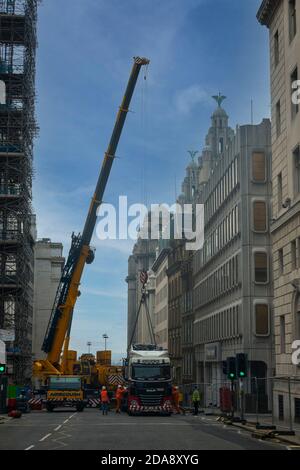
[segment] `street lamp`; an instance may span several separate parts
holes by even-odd
[[[102,335],[103,338],[105,342],[105,350],[106,352],[107,344],[107,339],[109,338],[107,334],[106,333]]]
[[[88,343],[87,341],[88,350],[89,355],[90,353],[90,349],[92,345],[93,344],[89,341]]]

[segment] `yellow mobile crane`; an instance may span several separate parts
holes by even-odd
[[[115,156],[120,137],[122,132],[141,67],[149,64],[149,60],[145,58],[135,57],[130,77],[122,103],[119,109],[110,142],[106,151],[94,194],[91,201],[83,232],[77,235],[72,234],[72,242],[68,257],[64,267],[54,302],[42,349],[47,355],[46,359],[34,361],[34,376],[41,379],[47,378],[57,383],[58,376],[66,375],[67,365],[67,360],[70,336],[73,312],[77,299],[80,294],[79,287],[85,264],[91,264],[94,259],[94,252],[90,245],[96,222],[98,209],[102,202],[104,193]],[[59,382],[63,386],[63,376]],[[60,399],[63,394],[60,389]]]

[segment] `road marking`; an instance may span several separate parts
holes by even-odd
[[[69,417],[69,419],[70,419],[76,415],[77,413],[76,411],[74,414]]]
[[[33,445],[29,446],[29,447],[24,450],[26,451],[31,450],[34,446],[35,445]]]
[[[42,442],[52,435],[52,433],[50,433],[46,435],[41,439],[40,440],[39,442]]]
[[[70,419],[66,419],[63,423],[64,424],[66,424],[69,420]]]
[[[62,426],[63,425],[61,425],[57,426],[54,430],[54,431],[58,431]]]

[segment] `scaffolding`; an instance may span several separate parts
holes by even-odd
[[[0,328],[11,332],[13,340],[7,343],[8,363],[8,371],[16,383],[24,383],[31,375],[31,367],[32,349],[31,344],[33,305],[33,290],[34,238],[32,234],[32,179],[33,143],[37,130],[34,113],[35,95],[35,69],[37,8],[38,0],[0,0],[0,81],[5,84],[5,103],[0,103]]]

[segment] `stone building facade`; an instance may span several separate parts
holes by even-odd
[[[228,116],[220,104],[212,117],[212,125],[207,137],[202,159],[205,163],[207,180],[198,195],[198,200],[205,205],[205,240],[203,248],[194,254],[193,271],[194,340],[195,354],[198,383],[213,384],[205,389],[206,404],[218,405],[219,397],[219,388],[226,378],[223,372],[223,361],[239,353],[247,353],[250,377],[265,378],[272,374],[272,328],[271,324],[272,296],[272,280],[269,224],[271,192],[271,132],[269,120],[263,120],[261,124],[237,127],[236,134],[228,127]],[[266,381],[260,381],[260,392],[264,397],[266,409],[268,390]],[[226,139],[220,141],[220,130],[224,127],[228,130],[224,132]],[[252,383],[249,379],[247,392],[250,396],[253,391]]]
[[[182,372],[183,367],[182,360],[182,317],[181,304],[182,288],[181,267],[185,249],[184,244],[181,240],[173,240],[170,245],[170,252],[168,258],[168,267],[167,271],[168,283],[168,335],[169,351],[172,363],[175,383],[180,384],[182,383]]]
[[[65,260],[62,254],[64,246],[60,243],[53,243],[49,238],[36,241],[34,249],[35,268],[34,269],[34,303],[33,324],[32,347],[33,360],[46,359],[46,354],[41,349],[44,338],[50,317],[58,285],[59,284]]]
[[[133,251],[128,260],[128,275],[126,279],[128,286],[127,336],[127,345],[130,346],[131,338],[133,343],[151,343],[151,339],[149,329],[147,318],[144,305],[137,321],[136,329],[135,327],[137,315],[141,297],[141,290],[142,286],[140,280],[140,275],[142,271],[149,272],[149,280],[146,287],[147,289],[147,302],[152,324],[154,325],[155,287],[155,280],[154,276],[150,271],[156,257],[157,240],[148,240],[139,238],[134,246]]]
[[[155,277],[155,301],[154,324],[155,336],[158,346],[168,349],[168,336],[169,326],[168,303],[168,276],[167,278],[168,262],[169,248],[163,248],[159,253],[156,260],[152,266],[152,270]]]
[[[300,118],[299,105],[291,100],[295,90],[293,84],[297,85],[300,75],[300,0],[264,0],[258,12],[258,20],[269,29],[270,50],[271,92],[272,116],[272,146],[273,222],[271,227],[273,248],[274,288],[274,319],[276,366],[276,378],[274,382],[274,408],[275,416],[281,420],[288,420],[291,413],[293,420],[299,422],[300,418],[300,382],[296,382],[300,377],[300,367],[292,363],[292,345],[295,340],[300,340]],[[289,391],[288,376],[291,380],[290,387],[291,400],[289,398]]]

